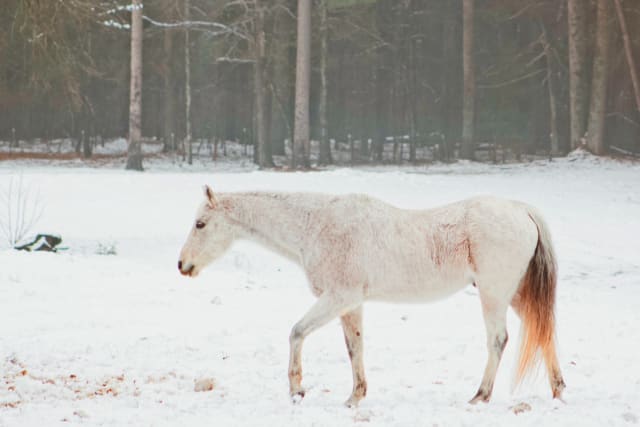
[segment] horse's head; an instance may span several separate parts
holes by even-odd
[[[205,267],[225,253],[233,241],[233,227],[227,219],[224,209],[216,199],[209,187],[205,185],[205,200],[198,209],[194,224],[181,251],[178,266],[181,274],[194,277]]]

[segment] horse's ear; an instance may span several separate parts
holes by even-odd
[[[213,208],[216,206],[217,202],[211,189],[208,185],[204,186],[205,197],[207,198],[209,206]]]

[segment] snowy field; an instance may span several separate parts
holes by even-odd
[[[41,192],[47,209],[36,230],[60,233],[68,250],[57,254],[18,252],[0,248],[0,426],[100,425],[105,426],[413,426],[499,425],[564,426],[639,425],[640,412],[640,165],[575,155],[560,161],[501,166],[460,164],[410,168],[338,169],[312,173],[244,172],[209,172],[177,173],[169,167],[153,166],[145,173],[16,162],[0,162],[0,187],[18,173]],[[526,201],[540,208],[550,224],[558,252],[560,271],[557,309],[560,359],[567,386],[564,403],[552,400],[544,374],[511,392],[511,382],[520,325],[513,312],[509,314],[510,337],[490,404],[468,405],[478,387],[486,359],[484,327],[476,291],[471,286],[451,298],[428,305],[367,304],[364,313],[365,361],[369,385],[368,396],[356,410],[342,406],[351,391],[351,372],[339,322],[335,321],[308,338],[303,351],[305,400],[292,406],[287,392],[288,331],[313,302],[302,271],[290,262],[246,241],[235,245],[226,256],[195,279],[180,277],[176,267],[178,253],[193,220],[204,182],[219,191],[265,190],[367,193],[404,208],[425,208],[480,194],[492,194]],[[212,391],[194,392],[195,382],[210,379],[216,381]],[[526,402],[532,409],[515,415],[513,406]]]

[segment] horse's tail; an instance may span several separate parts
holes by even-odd
[[[555,346],[555,317],[554,312],[557,278],[557,264],[549,230],[546,224],[539,213],[530,207],[527,207],[528,214],[538,229],[538,238],[537,245],[513,302],[514,307],[522,319],[522,328],[519,360],[515,379],[517,384],[521,382],[528,372],[539,363],[538,350],[540,350],[550,372],[557,372],[557,362]]]

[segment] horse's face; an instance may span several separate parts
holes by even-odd
[[[233,233],[232,228],[227,219],[224,210],[215,199],[210,188],[205,186],[205,200],[199,208],[193,226],[181,251],[178,266],[181,274],[193,277],[197,276],[202,269],[225,253],[233,241]]]

